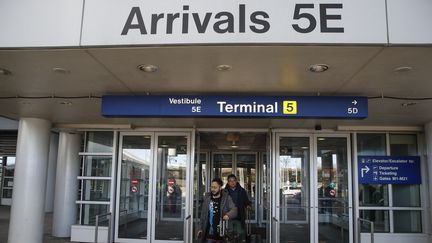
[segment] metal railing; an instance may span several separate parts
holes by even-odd
[[[375,232],[374,226],[374,222],[372,222],[372,221],[360,218],[358,218],[357,221],[358,225],[357,242],[360,243],[361,243],[361,228],[362,224],[360,223],[364,222],[370,224],[370,243],[374,243],[374,230]]]
[[[99,228],[100,220],[99,222],[100,217],[108,216],[106,217],[108,218],[100,222],[102,222],[108,220],[108,230],[107,243],[112,243],[111,231],[112,225],[112,213],[110,212],[111,213],[99,214],[101,215],[96,215],[95,220],[95,229],[94,242],[97,243],[98,243]]]

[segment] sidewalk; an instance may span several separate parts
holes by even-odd
[[[8,235],[9,224],[10,212],[10,207],[6,206],[0,206],[0,243],[7,243]],[[45,217],[44,238],[44,243],[70,243],[70,239],[68,238],[56,238],[52,236],[51,237],[52,221],[52,213],[47,213]]]

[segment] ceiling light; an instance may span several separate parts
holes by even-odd
[[[142,71],[148,73],[153,73],[157,71],[158,71],[159,68],[157,66],[149,64],[140,64],[142,65],[138,65],[137,68]]]
[[[25,101],[20,101],[19,104],[24,105],[31,105],[32,103],[28,101],[27,101],[23,100]]]
[[[327,139],[325,138],[321,137],[317,139],[320,141],[323,141]]]
[[[325,64],[314,64],[309,67],[309,71],[316,73],[319,73],[327,71],[329,68],[329,66]]]
[[[6,69],[2,68],[0,68],[0,75],[5,75],[5,76],[13,74],[12,73],[12,72]]]
[[[69,101],[63,101],[59,103],[60,105],[71,106],[73,103]]]
[[[228,71],[232,69],[232,66],[225,64],[220,64],[222,65],[218,65],[217,68],[218,71]]]
[[[235,141],[232,141],[231,149],[232,148],[237,148],[240,146],[236,145]]]
[[[396,68],[392,71],[400,73],[404,72],[408,72],[413,70],[413,68],[409,66],[401,66]]]
[[[401,106],[404,107],[412,106],[417,105],[417,102],[405,102],[407,103],[402,103]]]
[[[52,68],[52,71],[59,74],[69,74],[71,71],[65,68],[59,67],[56,67]]]
[[[305,146],[300,148],[303,149],[305,150],[309,148],[310,147]]]

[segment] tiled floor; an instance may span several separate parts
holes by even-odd
[[[8,235],[9,224],[10,212],[10,207],[4,206],[0,206],[0,243],[7,243]],[[68,238],[56,238],[51,236],[52,222],[52,214],[50,213],[46,215],[45,219],[44,236],[44,243],[70,243],[70,239]]]

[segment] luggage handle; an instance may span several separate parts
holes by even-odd
[[[221,225],[220,236],[223,237],[224,237],[228,226],[228,220],[225,220],[221,219]]]
[[[250,236],[251,234],[251,209],[249,208],[247,208],[246,211],[247,224],[246,228],[246,232],[247,236]]]

